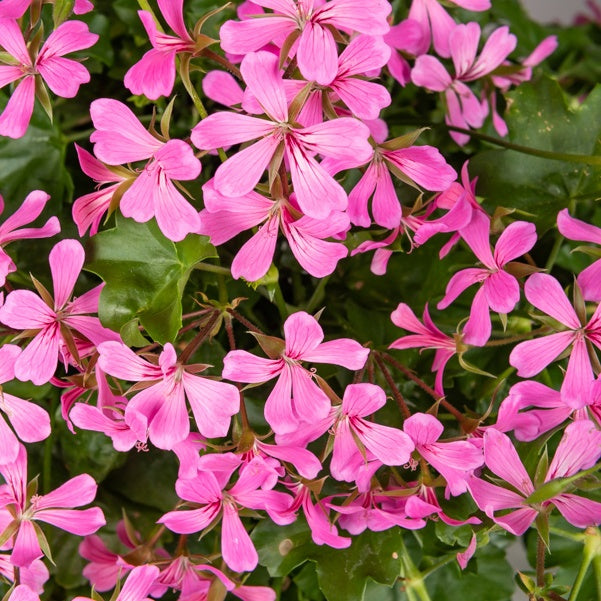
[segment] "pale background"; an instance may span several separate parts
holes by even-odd
[[[586,7],[584,0],[522,0],[522,4],[526,7],[530,15],[535,19],[543,23],[547,23],[560,20],[563,23],[570,23],[575,13],[585,11]]]

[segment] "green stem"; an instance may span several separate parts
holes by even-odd
[[[311,314],[316,308],[318,304],[322,301],[325,295],[325,288],[331,276],[326,276],[321,278],[306,306],[306,311]]]
[[[286,319],[288,316],[288,309],[280,287],[277,282],[274,291],[274,300],[279,312],[282,319]]]
[[[545,586],[545,559],[546,547],[543,539],[539,534],[537,545],[536,568],[536,574],[537,586],[541,588]]]
[[[411,559],[404,545],[402,543],[401,562],[401,574],[404,583],[405,593],[410,600],[418,599],[421,601],[431,601],[426,587],[424,581],[424,576],[417,568]]]
[[[596,589],[596,597],[597,601],[601,601],[601,556],[596,556],[593,560],[593,568],[595,577]]]
[[[138,3],[141,9],[148,12],[152,15],[153,19],[154,20],[158,31],[164,34],[164,30],[160,22],[154,12],[148,1],[149,0],[138,0]]]
[[[592,557],[586,554],[584,554],[579,570],[571,590],[570,595],[568,601],[574,601],[577,599],[580,589],[585,577],[591,562]]]
[[[200,262],[194,266],[194,269],[222,275],[230,275],[230,269],[221,266]]]
[[[545,265],[545,270],[550,271],[554,265],[558,255],[560,249],[564,239],[557,231],[554,244],[552,248],[547,261]]]
[[[553,152],[512,143],[502,139],[475,131],[453,126],[445,126],[450,130],[466,134],[502,147],[522,153],[543,158],[568,162],[572,162],[598,166],[601,165],[601,156],[595,156],[578,154]]]

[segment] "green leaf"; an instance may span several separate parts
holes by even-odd
[[[319,586],[328,601],[362,600],[369,578],[391,587],[400,573],[400,561],[402,533],[400,529],[395,528],[379,533],[367,531],[354,538],[350,548],[338,550],[325,546],[316,546],[311,539],[311,534],[306,522],[300,520],[291,525],[280,528],[271,522],[261,522],[251,535],[259,554],[260,563],[267,568],[271,576],[284,576],[307,560],[315,562]]]
[[[0,136],[0,191],[6,203],[5,216],[10,214],[21,204],[28,193],[36,189],[43,190],[51,196],[51,201],[44,214],[56,214],[63,201],[70,197],[72,190],[72,182],[65,165],[66,143],[58,129],[53,126],[39,103],[37,104],[28,130],[22,138],[14,139]],[[0,93],[0,111],[4,108],[6,95]]]
[[[87,268],[101,277],[107,283],[100,297],[99,316],[104,325],[117,331],[136,318],[154,340],[162,344],[174,340],[182,324],[182,296],[190,273],[194,265],[205,258],[216,256],[215,250],[205,237],[192,234],[179,243],[174,243],[163,236],[154,221],[141,224],[118,215],[115,228],[98,234],[90,241],[90,262]]]
[[[477,192],[486,198],[485,206],[489,209],[499,206],[512,207],[533,215],[540,233],[554,225],[558,211],[568,206],[571,202],[598,199],[601,195],[601,166],[585,165],[581,163],[543,158],[508,149],[486,151],[470,160],[470,176],[479,176]],[[568,100],[555,80],[544,78],[535,82],[524,84],[508,95],[508,108],[506,116],[510,143],[550,152],[597,156],[601,156],[601,85],[597,85],[582,105],[576,100]]]

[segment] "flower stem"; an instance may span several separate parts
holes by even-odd
[[[403,396],[398,389],[390,373],[386,367],[379,353],[375,351],[374,358],[387,383],[390,388],[393,395],[398,404],[402,414],[405,419],[411,417],[411,413]]]

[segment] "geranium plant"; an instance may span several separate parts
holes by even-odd
[[[530,19],[518,0],[258,0],[224,4],[201,0],[0,0],[0,568],[2,601],[169,600],[319,601],[488,599],[577,600],[601,598],[601,322],[599,268],[601,173],[601,8],[595,2],[569,26],[543,26]],[[517,564],[513,553],[521,548],[528,560]]]

